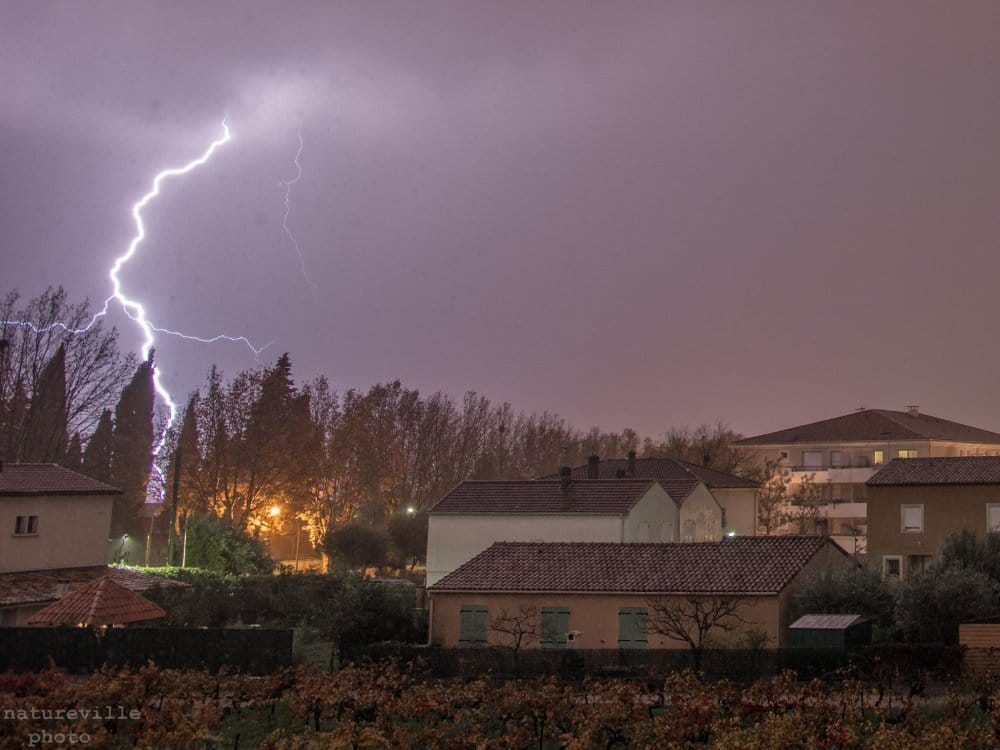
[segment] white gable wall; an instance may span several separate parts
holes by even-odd
[[[688,542],[719,541],[722,536],[722,511],[721,507],[704,483],[699,483],[684,500],[680,509],[679,537],[675,541]]]

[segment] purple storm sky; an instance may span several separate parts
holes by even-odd
[[[129,210],[159,170],[200,155],[227,116],[235,138],[198,172],[170,183],[145,215],[149,237],[121,278],[162,326],[206,334],[224,331],[274,343],[261,362],[289,350],[299,380],[324,372],[339,391],[397,377],[423,391],[477,391],[525,410],[555,410],[580,428],[633,426],[643,434],[719,419],[748,434],[848,412],[858,406],[905,407],[1000,430],[995,302],[1000,259],[1000,4],[989,2],[467,2],[22,2],[0,4],[0,287],[32,296],[49,284],[63,284],[75,300],[108,295],[107,268],[133,236]],[[216,361],[229,374],[256,362],[236,344],[206,346],[160,339],[157,362],[167,385],[181,399]],[[289,220],[319,295],[315,302],[282,227],[285,181],[294,178],[299,129],[305,142]],[[128,346],[139,343],[127,319],[114,315]]]

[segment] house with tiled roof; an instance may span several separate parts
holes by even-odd
[[[850,552],[865,552],[868,534],[868,480],[890,460],[936,457],[987,456],[1000,454],[1000,433],[960,423],[923,413],[914,405],[903,411],[880,409],[861,409],[845,415],[749,437],[736,442],[735,446],[755,450],[761,458],[776,462],[789,472],[791,482],[789,488],[793,493],[807,477],[818,486],[820,498],[819,513],[826,532]]]
[[[590,479],[639,478],[656,480],[662,483],[702,481],[722,508],[724,533],[742,536],[755,534],[757,527],[757,510],[756,501],[759,482],[677,459],[667,458],[638,458],[635,451],[629,451],[627,458],[606,459],[592,454],[586,464],[571,468],[571,477],[575,480]],[[551,480],[559,478],[556,473],[542,478]]]
[[[583,649],[647,648],[684,648],[685,644],[656,633],[649,622],[659,602],[736,600],[735,618],[742,627],[764,631],[773,647],[789,644],[790,605],[796,589],[809,576],[854,563],[844,551],[827,538],[811,536],[730,537],[720,541],[695,543],[521,542],[497,542],[428,588],[431,612],[430,643],[441,646],[480,645],[505,645],[505,624],[513,616],[528,618],[534,626],[527,647],[565,647],[570,644]],[[739,632],[724,634],[728,639],[739,638]]]
[[[703,481],[693,476],[671,480],[641,478],[573,479],[570,467],[564,467],[558,480],[468,481],[459,484],[430,509],[428,516],[427,585],[432,585],[496,541],[555,542],[641,542],[718,540],[723,534],[723,511]]]
[[[32,615],[73,589],[108,573],[107,558],[112,505],[121,490],[57,465],[0,463],[0,625],[22,625]],[[163,579],[129,571],[115,574],[115,581],[133,590],[142,590]]]
[[[972,531],[981,539],[990,531],[1000,531],[1000,456],[960,456],[956,457],[933,457],[891,461],[868,480],[869,559],[880,566],[885,577],[904,578],[923,569],[940,555],[941,545],[949,534],[962,529]]]

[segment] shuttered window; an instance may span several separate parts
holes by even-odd
[[[901,508],[901,523],[903,532],[923,532],[923,505],[903,505]]]
[[[996,532],[1000,531],[1000,504],[992,503],[987,504],[987,532]]]
[[[467,644],[484,644],[487,640],[487,633],[488,611],[487,607],[482,605],[462,605],[460,612],[460,631],[459,642]]]
[[[647,649],[647,612],[645,608],[621,608],[619,612],[619,648],[638,649]]]
[[[546,648],[560,648],[567,646],[567,635],[569,631],[569,609],[560,607],[543,607],[541,611],[541,647]]]

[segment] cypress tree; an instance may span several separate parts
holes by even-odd
[[[67,425],[68,420],[65,372],[65,347],[60,345],[56,353],[43,369],[39,379],[36,393],[32,396],[28,414],[28,421],[23,440],[22,460],[31,463],[42,463],[53,462],[61,458],[68,444]]]
[[[82,447],[79,433],[74,432],[65,451],[61,465],[76,471],[80,469],[82,462]]]
[[[112,444],[112,484],[123,490],[123,495],[117,497],[112,516],[112,536],[117,537],[124,533],[137,535],[144,533],[141,512],[145,502],[152,463],[154,434],[153,421],[155,392],[153,378],[153,352],[151,351],[147,360],[139,365],[130,383],[123,389],[115,411],[115,423]]]
[[[89,440],[83,453],[82,466],[83,473],[92,478],[109,483],[112,481],[112,444],[114,428],[111,410],[105,409],[102,413],[94,432]]]

